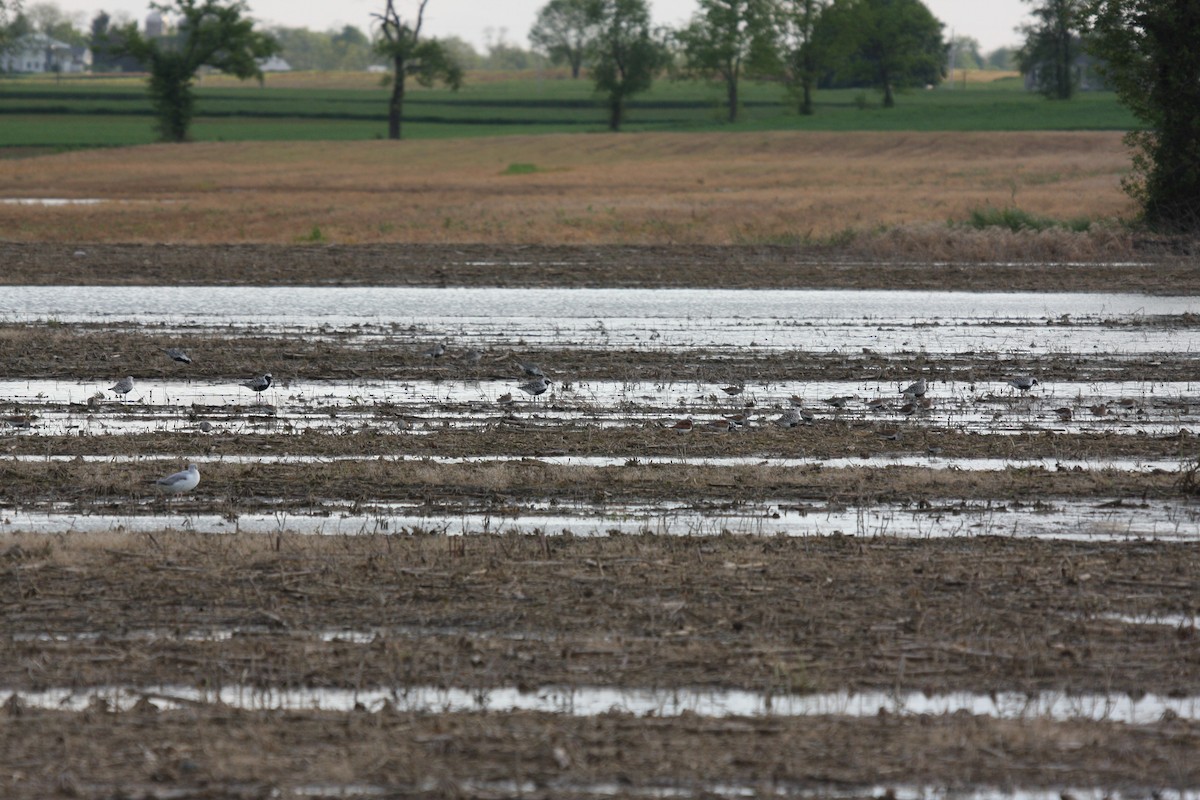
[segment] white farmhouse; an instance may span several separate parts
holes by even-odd
[[[19,73],[43,73],[48,72],[79,73],[89,71],[92,65],[92,53],[89,48],[71,45],[52,38],[42,33],[30,33],[19,38],[0,54],[0,71]]]

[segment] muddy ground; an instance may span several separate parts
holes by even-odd
[[[845,716],[568,715],[525,711],[251,710],[180,697],[180,689],[403,689],[407,687],[744,690],[778,695],[846,690],[995,693],[1043,691],[1130,698],[1200,696],[1200,573],[1195,541],[1068,542],[968,536],[935,540],[863,537],[472,535],[403,534],[317,537],[179,532],[36,535],[0,528],[0,702],[11,692],[134,688],[137,707],[68,710],[12,699],[0,711],[0,795],[13,798],[456,796],[468,797],[765,796],[812,793],[865,798],[952,788],[1121,790],[1128,796],[1200,787],[1200,723],[1170,714],[1147,723],[956,714]],[[1032,514],[1065,498],[1132,509],[1196,492],[1195,471],[1033,467],[985,471],[893,466],[772,466],[753,459],[912,456],[1087,459],[1156,458],[1196,466],[1187,398],[1118,398],[1088,426],[1053,430],[1054,410],[1016,394],[980,390],[989,411],[1030,430],[970,431],[921,416],[821,408],[815,425],[774,426],[783,404],[701,397],[689,412],[718,419],[734,409],[757,419],[730,432],[666,430],[672,419],[631,415],[617,424],[577,422],[561,399],[428,409],[372,404],[305,408],[301,416],[347,415],[343,429],[297,431],[277,408],[251,400],[181,410],[189,429],[104,433],[103,423],[167,419],[165,408],[119,402],[109,394],[85,403],[3,402],[0,441],[0,459],[0,511],[137,514],[159,504],[146,479],[180,468],[170,453],[203,458],[202,485],[168,507],[184,515],[316,510],[331,502],[354,508],[403,499],[440,514],[514,510],[534,503],[585,506],[680,503],[700,509],[782,499],[820,505],[896,502],[920,509],[981,502]],[[856,253],[787,248],[0,245],[0,283],[803,287],[1198,293],[1200,269],[1159,242],[1142,248],[1146,266],[858,263]],[[767,374],[774,380],[900,381],[917,372],[937,381],[1000,383],[1021,366],[1001,354],[776,354],[583,350],[489,351],[478,365],[424,358],[418,344],[375,346],[333,337],[289,340],[278,357],[282,408],[290,380],[435,381],[512,380],[518,358],[554,365],[556,381],[608,380],[721,383]],[[139,378],[225,382],[256,372],[281,339],[200,332],[187,345],[203,355],[185,374],[156,350],[180,343],[160,331],[51,324],[0,325],[0,379],[110,382],[140,363]],[[1037,366],[1061,381],[1192,381],[1193,347],[1147,359],[1106,354],[1049,354]],[[1198,322],[1187,315],[1138,321],[1192,339]],[[648,457],[748,459],[739,466],[645,463]],[[537,460],[566,455],[614,457],[612,466],[564,466]],[[40,429],[54,414],[82,421],[72,436]],[[1142,415],[1189,421],[1171,430],[1139,431]],[[416,458],[499,456],[505,463],[442,463]],[[44,457],[142,456],[142,461],[37,460]],[[239,464],[222,456],[263,456],[279,460]],[[472,428],[441,422],[469,412]],[[311,463],[292,456],[359,460]]]
[[[902,257],[886,257],[900,248],[886,241],[870,246],[706,246],[364,245],[358,246],[200,245],[0,244],[0,283],[12,285],[287,285],[577,287],[802,288],[1137,292],[1168,295],[1194,294],[1200,287],[1200,269],[1191,255],[1196,247],[1191,241],[1145,240],[1130,249],[1105,248],[1103,240],[1080,256],[1068,245],[1059,250],[1044,247],[1047,234],[987,232],[998,243],[981,258],[956,259],[956,242],[970,239],[973,234],[944,231],[934,237],[945,253],[924,242]]]
[[[982,538],[924,542],[871,538],[541,539],[535,536],[431,537],[225,537],[175,534],[6,538],[3,564],[3,684],[11,688],[135,686],[144,688],[145,703],[119,712],[99,706],[74,714],[8,704],[0,723],[7,768],[0,781],[8,797],[146,795],[171,791],[202,797],[287,796],[304,787],[373,786],[396,796],[593,796],[607,783],[617,795],[670,786],[705,797],[719,784],[745,784],[751,794],[843,785],[869,796],[890,785],[1146,788],[1196,785],[1200,727],[1171,717],[1143,726],[1042,719],[1019,723],[974,715],[778,718],[639,717],[618,713],[583,718],[526,712],[425,714],[366,709],[358,713],[241,711],[210,702],[171,703],[169,686],[350,687],[437,685],[464,687],[614,686],[743,688],[773,693],[858,689],[997,692],[1042,690],[1193,694],[1200,678],[1200,650],[1192,627],[1125,624],[1113,615],[1195,614],[1200,605],[1195,546],[1163,544],[1074,544]],[[320,631],[373,631],[365,641],[321,638]],[[206,641],[195,631],[234,632]],[[503,781],[530,782],[522,792]]]

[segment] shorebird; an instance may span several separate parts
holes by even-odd
[[[726,394],[731,397],[741,394],[744,390],[744,385],[730,385],[722,387],[722,391]]]
[[[134,387],[134,380],[132,376],[126,376],[114,384],[109,390],[117,394],[126,395],[132,391]]]
[[[180,471],[154,481],[154,485],[164,492],[170,494],[178,494],[190,491],[198,485],[200,477],[196,464],[190,464],[187,470]]]
[[[241,382],[240,385],[244,386],[256,392],[262,393],[272,385],[272,375],[268,372],[259,377],[253,378],[249,380]]]
[[[496,403],[504,405],[511,404],[513,401],[512,392],[508,392],[503,394],[496,398]]]
[[[518,389],[532,396],[537,396],[545,393],[552,383],[543,376],[534,380],[518,385]]]
[[[901,431],[899,427],[890,427],[881,429],[876,434],[883,439],[890,441],[898,441],[900,437]]]
[[[538,364],[531,362],[524,362],[518,361],[518,365],[525,375],[537,378],[545,377],[544,373]]]
[[[688,433],[692,431],[694,427],[693,419],[687,418],[678,421],[668,427],[669,430],[672,430],[678,433]]]
[[[922,377],[900,392],[903,396],[919,398],[926,394],[927,387],[926,380]]]
[[[1061,407],[1054,410],[1055,413],[1061,421],[1066,422],[1071,420],[1073,416],[1073,410],[1069,407]]]
[[[708,421],[704,423],[703,428],[708,431],[712,432],[727,433],[736,428],[735,423],[723,418],[721,419]]]
[[[435,359],[439,358],[446,353],[445,341],[440,341],[423,351],[422,355],[428,358]]]
[[[178,363],[185,364],[191,364],[192,360],[182,349],[176,348],[160,348],[170,359]]]
[[[465,364],[469,366],[473,366],[477,365],[481,362],[483,353],[476,349],[470,349],[463,354],[462,359]]]
[[[1034,386],[1039,384],[1039,381],[1034,377],[1027,375],[1018,375],[1008,379],[1007,384],[1023,392],[1027,392]]]
[[[778,426],[786,428],[793,428],[798,426],[804,421],[801,409],[793,407],[784,411],[774,422]]]

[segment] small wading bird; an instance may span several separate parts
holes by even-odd
[[[162,491],[169,494],[179,494],[193,490],[199,483],[200,475],[196,465],[191,463],[187,469],[156,480],[152,483]]]
[[[722,391],[726,394],[731,397],[741,394],[744,390],[744,385],[730,385],[722,387]]]
[[[521,384],[517,387],[522,391],[532,396],[537,396],[545,393],[551,384],[551,382],[543,376],[534,380]]]
[[[538,364],[531,362],[524,362],[518,361],[518,365],[525,375],[539,378],[544,377],[544,373]]]
[[[786,410],[774,421],[776,425],[785,428],[795,428],[803,422],[802,412],[800,408],[793,407]]]
[[[437,359],[446,353],[445,341],[441,341],[436,343],[431,347],[423,351],[423,355],[428,358]]]
[[[916,381],[900,392],[903,396],[913,398],[918,398],[922,397],[926,394],[927,386],[925,378],[921,378]]]
[[[191,364],[192,360],[182,349],[176,348],[160,348],[170,359],[178,363],[185,364]]]
[[[1027,392],[1034,386],[1040,384],[1037,379],[1028,375],[1020,375],[1010,378],[1006,383],[1022,392]]]
[[[126,395],[132,391],[134,387],[134,380],[132,376],[126,376],[113,385],[109,390],[117,394]]]
[[[676,422],[672,425],[668,426],[668,429],[680,433],[688,433],[692,431],[694,427],[693,419],[687,418]]]
[[[272,386],[272,377],[271,373],[266,373],[261,376],[244,381],[239,384],[260,393]]]

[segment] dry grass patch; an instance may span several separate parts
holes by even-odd
[[[1027,467],[990,471],[933,470],[922,467],[783,467],[751,464],[719,467],[691,464],[642,464],[633,459],[624,466],[564,466],[528,460],[475,463],[442,463],[385,459],[328,463],[228,464],[200,458],[201,484],[192,494],[172,501],[170,508],[181,513],[216,513],[236,518],[236,514],[266,511],[319,512],[337,509],[369,510],[372,503],[405,502],[425,510],[445,513],[481,511],[518,512],[525,503],[550,501],[569,514],[572,509],[593,512],[610,504],[682,503],[702,508],[713,502],[810,502],[818,504],[866,506],[882,502],[940,505],[948,501],[1036,502],[1061,498],[1135,498],[1135,502],[1178,495],[1177,473],[1141,474],[1109,469],[1052,471]],[[82,510],[142,510],[158,496],[150,482],[180,467],[179,462],[106,464],[95,462],[0,462],[0,505],[20,510],[66,504]]]
[[[321,240],[342,243],[417,242],[714,244],[804,242],[859,230],[965,219],[973,208],[1014,204],[1031,213],[1058,218],[1114,218],[1132,210],[1118,183],[1129,167],[1128,154],[1117,133],[822,133],[768,132],[748,134],[656,134],[515,136],[471,141],[204,143],[91,151],[0,163],[0,196],[37,196],[53,185],[55,197],[101,197],[118,202],[50,209],[16,205],[0,206],[0,225],[20,241],[167,242],[298,242],[320,230]],[[504,175],[510,163],[534,163],[536,173]]]

